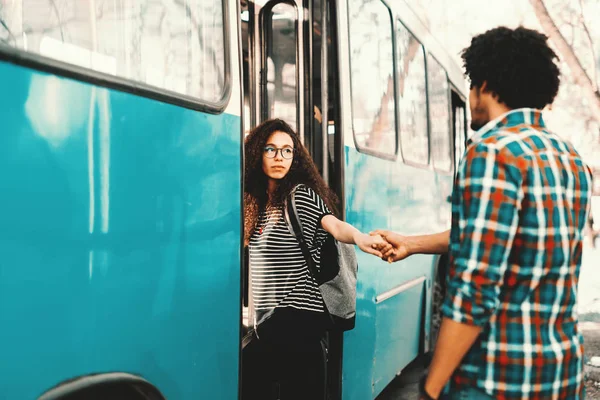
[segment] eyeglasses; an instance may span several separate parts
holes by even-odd
[[[264,149],[264,155],[268,158],[274,158],[276,157],[278,152],[281,152],[281,156],[285,159],[292,159],[294,154],[294,149],[290,147],[278,148],[271,146],[266,146]]]

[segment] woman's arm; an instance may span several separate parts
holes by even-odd
[[[321,223],[323,229],[330,233],[335,239],[341,242],[351,244],[356,244],[362,251],[379,257],[383,257],[383,253],[391,249],[391,245],[386,242],[380,235],[375,235],[371,236],[361,232],[356,228],[332,215],[327,215],[322,218]]]

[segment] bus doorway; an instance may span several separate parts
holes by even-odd
[[[339,127],[339,89],[337,60],[336,19],[334,3],[330,1],[250,1],[242,0],[240,12],[242,44],[245,134],[263,121],[272,118],[281,118],[296,130],[324,179],[340,200],[339,209],[343,213],[342,161],[343,145],[342,131]],[[340,334],[329,337],[329,389],[332,399],[341,398],[342,338]],[[247,331],[253,325],[251,286],[247,268],[245,274],[244,313],[244,324]]]

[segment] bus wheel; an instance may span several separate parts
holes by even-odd
[[[428,349],[425,359],[425,363],[427,364],[431,361],[441,326],[442,318],[441,310],[446,292],[446,288],[445,286],[448,260],[446,256],[443,256],[439,261],[434,280],[432,284],[431,293],[431,302],[430,329]]]
[[[437,341],[438,336],[441,326],[442,317],[441,313],[441,309],[443,302],[445,293],[445,289],[442,284],[439,278],[433,283],[432,292],[432,310],[430,327],[430,351],[433,352]]]

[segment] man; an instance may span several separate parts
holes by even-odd
[[[500,27],[475,37],[462,54],[467,75],[471,82],[470,103],[473,130],[477,131],[467,144],[467,150],[459,167],[454,187],[451,231],[433,235],[406,237],[386,231],[377,231],[394,247],[384,252],[384,260],[397,261],[413,254],[451,252],[446,298],[442,308],[443,320],[428,376],[422,382],[422,399],[438,399],[449,379],[449,399],[582,399],[583,351],[575,307],[582,250],[582,233],[589,212],[591,172],[571,145],[546,129],[541,110],[553,101],[559,89],[559,70],[555,62],[556,55],[547,43],[547,37],[535,31],[523,28],[511,29]]]

